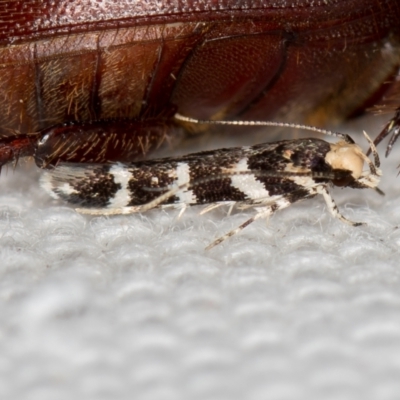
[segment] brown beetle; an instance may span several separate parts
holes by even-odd
[[[400,63],[400,2],[396,0],[164,0],[97,2],[86,0],[17,0],[3,3],[0,10],[0,166],[24,156],[35,156],[38,166],[55,165],[58,161],[91,162],[125,161],[142,158],[159,146],[167,137],[187,128],[173,120],[174,112],[201,119],[244,119],[301,121],[309,124],[320,125],[345,118],[376,103],[388,89],[396,92],[395,79]]]

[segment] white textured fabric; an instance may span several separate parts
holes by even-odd
[[[199,208],[188,209],[179,221],[175,219],[179,211],[154,210],[143,215],[119,216],[111,218],[82,216],[52,200],[37,185],[39,173],[27,166],[1,174],[0,186],[0,398],[16,400],[124,399],[147,400],[263,400],[343,400],[396,400],[400,398],[400,229],[400,182],[396,167],[400,160],[400,144],[388,160],[383,160],[384,177],[381,187],[387,194],[384,199],[374,192],[347,189],[334,191],[334,197],[344,215],[350,219],[367,222],[369,226],[354,228],[333,219],[320,198],[298,204],[274,215],[268,223],[258,221],[230,240],[208,252],[203,249],[210,241],[240,224],[252,215],[252,210],[227,216],[222,208],[199,217]],[[362,125],[373,137],[381,127],[364,120]],[[364,137],[360,134],[354,138],[366,148]]]

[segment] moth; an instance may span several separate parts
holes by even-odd
[[[42,185],[53,197],[73,204],[80,213],[99,215],[127,214],[147,211],[156,207],[170,207],[184,209],[189,206],[207,205],[203,213],[223,205],[235,206],[240,209],[254,208],[256,214],[235,229],[214,241],[206,249],[211,248],[237,233],[257,219],[269,217],[273,213],[301,200],[311,198],[319,194],[325,199],[328,209],[333,216],[350,225],[357,226],[362,223],[350,221],[340,213],[328,189],[332,185],[359,189],[370,188],[382,193],[378,188],[381,172],[379,168],[379,158],[374,145],[368,135],[364,134],[371,147],[374,157],[373,163],[349,136],[305,126],[301,128],[322,132],[341,138],[338,142],[332,143],[316,138],[286,140],[252,146],[221,149],[191,154],[182,157],[166,158],[130,163],[99,164],[61,163],[54,168],[46,170],[41,179]],[[250,124],[291,126],[292,124],[270,122],[220,121],[221,124],[242,125]],[[216,121],[200,121],[177,115],[177,119],[200,123],[216,123]],[[364,170],[365,162],[369,168]]]

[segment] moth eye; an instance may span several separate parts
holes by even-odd
[[[337,179],[332,180],[332,182],[335,186],[342,187],[346,187],[350,185],[354,180],[354,179],[350,174],[348,175],[350,176]]]

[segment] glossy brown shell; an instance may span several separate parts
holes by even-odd
[[[159,116],[171,110],[196,118],[281,119],[306,122],[319,125],[345,117],[362,107],[381,90],[383,83],[393,77],[400,63],[400,2],[396,0],[180,0],[114,1],[76,0],[6,1],[0,8],[0,135],[33,132],[65,121],[85,121],[114,118],[132,118],[145,119]]]

